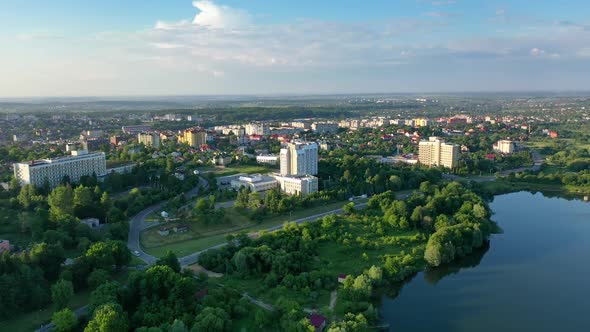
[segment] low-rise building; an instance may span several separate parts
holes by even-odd
[[[272,165],[277,165],[279,160],[279,157],[276,155],[260,155],[256,157],[256,159],[257,163],[261,164]]]
[[[259,174],[255,174],[251,175],[243,175],[234,180],[231,181],[231,187],[236,190],[243,188],[249,188],[253,192],[257,192],[264,193],[265,191],[272,190],[278,187],[279,183],[276,179],[272,177]]]
[[[303,176],[285,176],[278,174],[272,174],[271,176],[280,184],[281,191],[289,195],[299,195],[304,196],[318,191],[318,178],[314,176],[307,175]]]

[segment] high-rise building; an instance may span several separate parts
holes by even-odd
[[[419,142],[419,163],[429,166],[443,166],[451,169],[457,167],[460,153],[460,147],[455,144],[449,144],[437,137],[430,137],[428,141],[423,140]]]
[[[79,182],[80,178],[84,176],[102,176],[106,175],[106,158],[103,152],[90,154],[86,151],[72,151],[72,156],[50,159],[39,160],[13,164],[14,171],[14,175],[21,185],[31,184],[40,188],[47,181],[52,188],[58,186],[66,176],[73,182]]]
[[[294,142],[288,144],[287,147],[280,150],[280,174],[283,175],[299,176],[308,175],[316,175],[318,172],[318,145],[314,142]]]
[[[143,144],[146,146],[151,146],[157,148],[160,146],[160,137],[158,133],[152,132],[141,132],[143,133],[138,133],[138,142],[139,144]]]
[[[179,143],[185,143],[192,147],[198,148],[203,145],[207,144],[207,133],[205,130],[198,128],[194,128],[192,129],[188,129],[183,132],[182,136],[179,137]]]
[[[510,140],[501,140],[494,144],[493,145],[493,150],[500,153],[507,154],[512,154],[514,151],[514,142]]]

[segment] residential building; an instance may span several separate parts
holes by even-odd
[[[125,140],[123,136],[115,135],[114,135],[110,137],[110,143],[113,145],[119,145]]]
[[[313,193],[318,191],[318,178],[314,176],[307,175],[303,176],[285,176],[277,174],[270,174],[274,179],[278,181],[281,191],[287,194],[292,195],[299,195],[304,196],[308,194]]]
[[[82,176],[90,176],[95,175],[99,177],[106,175],[106,158],[103,152],[90,154],[85,151],[72,151],[72,156],[63,157],[52,159],[48,159],[18,163],[13,164],[14,171],[14,175],[21,185],[31,184],[40,188],[47,180],[51,188],[58,186],[66,176],[73,182],[78,182]]]
[[[108,139],[107,138],[99,137],[96,137],[92,138],[86,138],[82,140],[81,141],[82,146],[83,150],[91,151],[95,151],[99,150],[106,145],[110,143]]]
[[[207,145],[207,133],[204,129],[200,128],[192,128],[184,131],[179,138],[179,143],[185,143],[194,148],[199,148],[203,145]]]
[[[159,133],[160,139],[160,141],[165,141],[169,140],[172,141],[176,140],[176,135],[171,131],[163,131]]]
[[[151,127],[147,125],[131,125],[129,126],[124,126],[122,127],[122,131],[126,134],[130,134],[134,135],[139,133],[142,132],[147,132],[151,131]]]
[[[260,155],[256,157],[256,159],[257,163],[261,164],[272,165],[277,165],[279,160],[279,157],[275,155]]]
[[[318,145],[314,142],[291,142],[284,148],[280,150],[280,174],[285,176],[289,175],[293,176],[312,175],[316,175],[318,171]]]
[[[425,127],[430,125],[430,120],[426,118],[417,118],[413,120],[415,128],[416,127]]]
[[[247,135],[257,135],[266,136],[270,135],[270,129],[268,124],[264,123],[250,123],[245,126],[245,131]]]
[[[449,144],[437,137],[430,137],[428,141],[423,140],[419,142],[419,163],[429,166],[443,166],[451,169],[457,167],[460,153],[460,147],[455,144]]]
[[[338,124],[334,123],[324,122],[314,122],[311,126],[312,131],[322,134],[327,133],[333,133],[337,132],[339,128]]]
[[[515,145],[513,141],[509,140],[501,140],[494,144],[493,145],[493,150],[496,152],[506,154],[512,154],[514,151],[514,147]]]
[[[158,133],[152,132],[141,132],[143,133],[138,133],[137,139],[139,144],[143,144],[146,146],[151,146],[157,148],[160,146],[160,137]]]

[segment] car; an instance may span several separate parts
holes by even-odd
[[[132,252],[134,253],[133,254],[138,257],[140,256],[140,253],[136,250]]]

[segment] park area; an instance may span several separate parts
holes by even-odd
[[[289,214],[267,217],[260,221],[255,221],[250,219],[235,208],[225,208],[223,220],[206,224],[189,220],[181,220],[168,224],[162,224],[148,229],[143,232],[140,239],[143,249],[148,253],[157,257],[165,255],[168,250],[173,251],[179,258],[211,247],[225,242],[226,235],[242,232],[256,232],[280,225],[286,222],[305,218],[340,209],[347,202],[335,202],[306,209],[300,208]],[[167,235],[163,236],[158,233],[161,227],[173,227],[181,224],[188,226],[188,231],[181,233],[176,233],[172,231]],[[366,202],[366,200],[356,200],[357,204]]]

